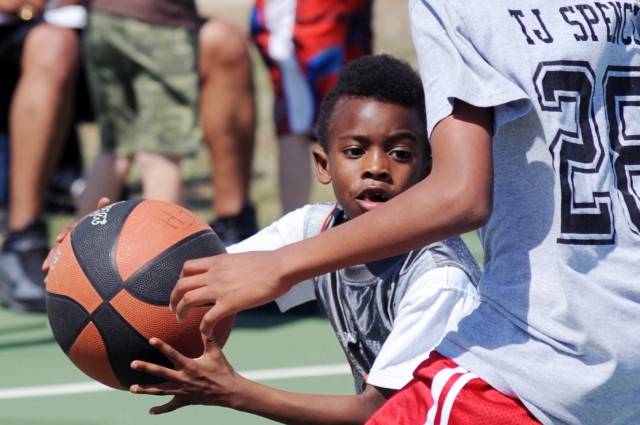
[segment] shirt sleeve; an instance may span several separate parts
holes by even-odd
[[[479,302],[479,295],[476,288],[464,271],[456,267],[446,266],[429,271],[411,286],[400,303],[391,333],[385,342],[371,369],[366,383],[379,387],[393,389],[400,389],[412,379],[414,370],[440,342],[445,334],[456,329],[459,320],[476,308]]]
[[[503,117],[501,111],[495,120],[506,121],[522,115],[531,107],[526,92],[488,60],[487,51],[494,46],[479,38],[472,31],[477,22],[465,22],[458,11],[458,7],[464,8],[467,16],[474,14],[469,8],[485,6],[473,6],[464,1],[438,0],[410,0],[410,15],[412,39],[415,47],[425,94],[425,102],[427,117],[427,127],[429,138],[437,123],[452,113],[456,98],[478,107],[493,107],[501,105],[511,105],[505,109],[510,112]]]
[[[275,250],[289,244],[301,241],[304,237],[304,226],[306,214],[311,207],[311,204],[290,212],[275,222],[259,231],[258,233],[246,239],[227,248],[227,253],[239,253],[253,251],[266,251]],[[315,299],[315,294],[313,280],[306,280],[295,285],[286,293],[276,300],[277,305],[282,312],[311,300]]]
[[[81,5],[68,5],[59,7],[49,8],[44,11],[43,18],[48,23],[59,27],[80,29],[85,28],[87,20],[87,12],[85,7]]]

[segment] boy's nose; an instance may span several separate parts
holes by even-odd
[[[362,174],[363,178],[388,179],[389,177],[388,157],[384,152],[372,151],[367,154],[364,159],[363,164],[363,170]]]

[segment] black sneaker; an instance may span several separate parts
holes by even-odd
[[[246,204],[238,215],[229,217],[221,217],[211,223],[211,227],[221,240],[225,246],[229,246],[233,244],[241,241],[257,233],[258,229],[255,209],[251,204]]]
[[[49,251],[47,225],[38,219],[29,223],[26,229],[21,231],[8,233],[2,247],[0,254],[0,304],[18,311],[31,312],[46,312],[44,279],[46,274],[40,269]]]
[[[84,191],[86,184],[81,171],[68,167],[59,167],[52,177],[48,188],[45,194],[44,207],[48,212],[72,214],[75,212],[75,206],[78,199]]]

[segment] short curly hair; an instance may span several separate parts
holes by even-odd
[[[340,72],[335,85],[322,102],[316,128],[318,142],[326,150],[328,146],[328,135],[332,127],[333,115],[336,106],[341,99],[348,98],[372,99],[377,101],[396,104],[416,110],[426,129],[426,118],[423,88],[420,77],[416,71],[407,62],[386,54],[364,56],[348,63]]]

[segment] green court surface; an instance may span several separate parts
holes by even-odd
[[[123,424],[151,425],[200,424],[235,425],[272,424],[269,420],[220,407],[190,406],[165,415],[152,416],[147,413],[149,408],[169,401],[170,397],[136,396],[125,391],[112,390],[93,381],[76,368],[57,345],[48,326],[46,315],[16,313],[0,307],[0,425],[100,425]],[[288,391],[329,394],[353,394],[353,384],[348,365],[327,319],[314,314],[280,314],[273,312],[245,312],[240,314],[224,352],[231,364],[244,376]],[[483,257],[475,234],[468,234],[463,237],[480,262]]]
[[[149,407],[170,401],[170,397],[140,396],[102,386],[86,376],[74,366],[57,345],[48,327],[46,315],[18,314],[0,307],[0,425],[88,425],[135,424],[139,425],[212,424],[223,425],[268,424],[275,423],[262,418],[220,407],[192,406],[164,415],[152,416],[148,414]],[[313,393],[350,394],[354,391],[348,365],[326,318],[313,315],[301,315],[244,313],[239,316],[231,337],[224,349],[225,354],[233,366],[243,375],[268,385],[291,391]]]

